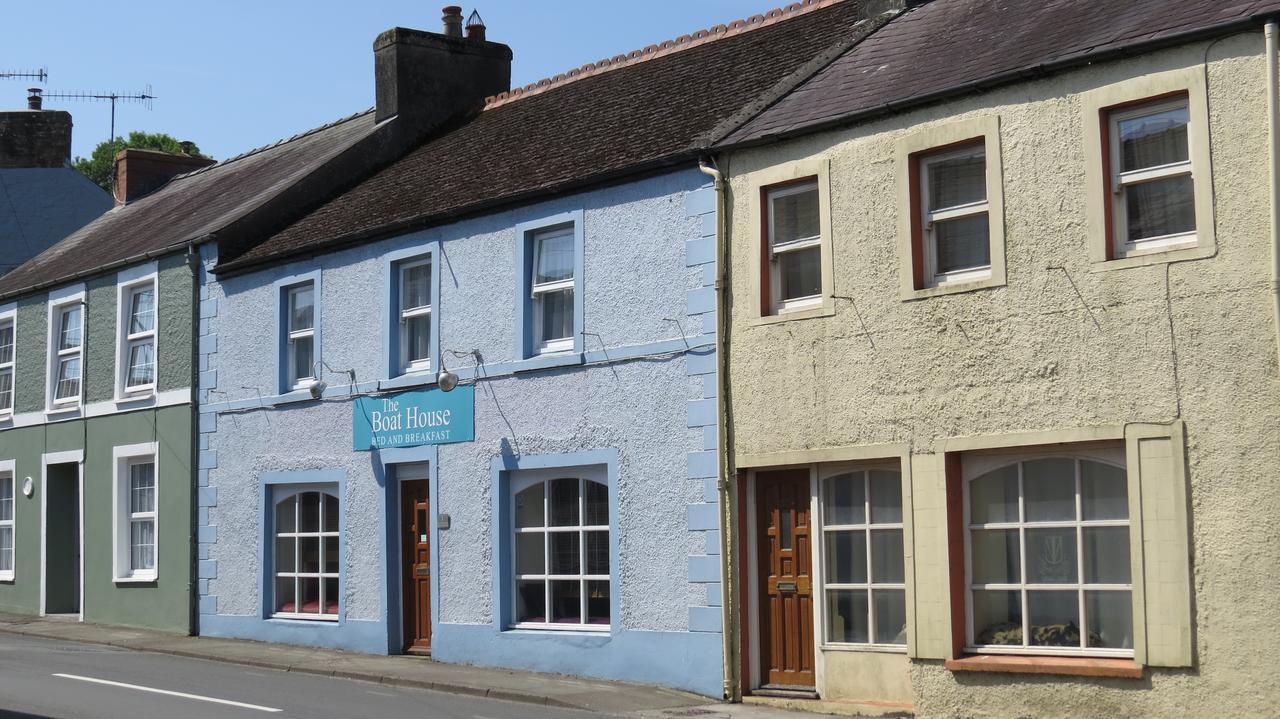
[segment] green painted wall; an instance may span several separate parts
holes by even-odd
[[[84,470],[84,605],[86,621],[131,626],[143,626],[181,632],[190,631],[192,519],[192,410],[186,405],[0,432],[0,457],[16,459],[15,473],[19,489],[27,476],[32,477],[37,489],[31,498],[16,496],[15,581],[0,583],[0,611],[34,614],[39,612],[41,519],[41,454],[85,448]],[[113,447],[157,441],[158,445],[158,580],[152,584],[118,585],[113,582]]]
[[[163,392],[192,386],[193,331],[194,276],[183,252],[161,258],[157,263],[159,274],[159,310],[157,347],[159,366],[159,390]],[[114,400],[118,309],[117,276],[115,272],[86,280],[86,315],[84,357],[85,402],[89,404]],[[16,411],[20,413],[44,411],[47,355],[47,292],[19,299],[18,326]]]
[[[157,347],[161,361],[159,368],[159,390],[164,391],[192,387],[194,345],[196,334],[193,323],[196,284],[192,268],[187,262],[185,254],[175,254],[159,259],[159,318]]]
[[[16,380],[15,413],[44,411],[46,327],[47,323],[46,295],[39,295],[18,300],[15,365]]]
[[[84,375],[85,403],[92,403],[114,400],[114,383],[116,343],[116,334],[118,322],[116,276],[111,274],[86,281],[86,311],[84,361]]]

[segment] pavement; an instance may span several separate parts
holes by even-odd
[[[418,690],[524,704],[565,711],[536,712],[537,716],[572,716],[578,712],[657,719],[692,717],[699,719],[777,719],[798,717],[804,714],[772,707],[713,702],[709,698],[659,687],[528,672],[440,663],[419,657],[380,656],[244,640],[185,636],[151,630],[105,626],[52,617],[43,618],[0,613],[0,633],[84,645],[98,645],[131,651],[117,653],[100,667],[119,670],[124,660],[143,662],[146,658],[133,658],[132,653],[159,654],[289,673],[301,680],[307,675],[379,684],[389,689]],[[210,673],[196,668],[181,674],[174,665],[160,673],[169,686],[203,687],[202,678]],[[133,674],[112,677],[112,681],[143,684],[154,682],[155,666],[139,666]],[[92,668],[78,667],[50,674],[39,666],[41,680],[69,673],[93,674]],[[226,682],[240,697],[246,684],[244,678]],[[12,649],[17,638],[6,640],[0,635],[0,649]],[[443,707],[432,715],[452,716],[456,713]],[[65,662],[69,650],[49,655]],[[389,706],[378,715],[391,716],[399,713]],[[280,703],[280,696],[272,694],[264,704]],[[535,716],[527,711],[512,716]],[[199,693],[189,687],[181,692]]]

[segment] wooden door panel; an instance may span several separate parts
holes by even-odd
[[[808,470],[790,470],[757,474],[757,510],[758,564],[760,576],[760,622],[762,677],[766,685],[809,687],[814,685],[814,645],[811,566],[809,479]]]
[[[403,534],[402,554],[403,622],[404,651],[412,653],[429,653],[431,641],[430,565],[430,516],[429,487],[426,479],[401,482],[401,526]]]

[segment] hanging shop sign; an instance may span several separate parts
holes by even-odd
[[[433,389],[406,392],[390,396],[357,398],[353,407],[353,427],[354,449],[358,451],[387,448],[465,442],[474,440],[474,385],[462,385],[449,392]]]

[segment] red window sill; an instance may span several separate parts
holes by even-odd
[[[945,661],[945,667],[953,672],[966,671],[1058,675],[1134,679],[1142,678],[1143,668],[1130,659],[996,655],[974,655]]]

